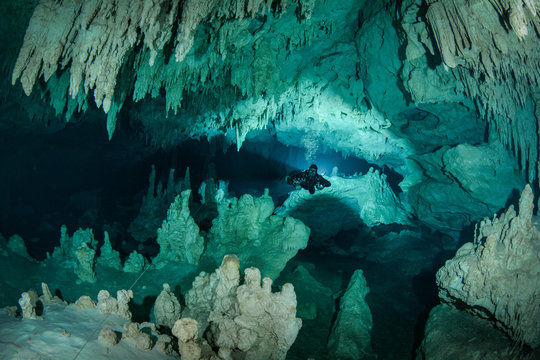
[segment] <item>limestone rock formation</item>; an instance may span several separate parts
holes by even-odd
[[[156,342],[154,347],[161,353],[165,355],[169,355],[173,353],[173,348],[171,343],[172,339],[171,336],[164,334],[160,334]]]
[[[333,176],[327,177],[332,186],[316,192],[313,196],[304,190],[293,191],[280,208],[276,209],[276,214],[292,216],[304,222],[311,230],[312,242],[321,243],[335,235],[341,230],[356,228],[362,224],[369,226],[394,223],[401,224],[409,224],[407,204],[403,204],[390,187],[384,174],[372,168],[364,175],[346,177]],[[321,219],[326,219],[322,223]]]
[[[412,62],[423,50],[439,55],[443,62],[442,67],[451,71],[451,77],[457,80],[464,93],[476,103],[477,110],[489,124],[489,135],[493,138],[497,138],[521,160],[520,169],[527,172],[528,177],[531,182],[537,172],[538,152],[538,138],[531,129],[537,128],[540,118],[534,109],[539,100],[535,85],[539,82],[538,62],[540,58],[540,21],[533,1],[503,1],[429,0],[426,8],[422,8],[419,0],[403,1],[402,8],[403,13],[425,14],[426,24],[410,21],[403,28],[407,35],[407,59]],[[427,36],[426,28],[432,29],[432,36]]]
[[[78,281],[83,282],[87,282],[92,283],[96,282],[97,278],[94,270],[96,250],[88,247],[87,243],[82,243],[75,253],[77,261],[75,265],[75,274],[79,277]]]
[[[437,273],[437,283],[439,287],[439,296],[443,301],[461,306],[465,305],[469,311],[481,317],[493,318],[496,325],[508,334],[515,342],[527,344],[534,348],[540,346],[540,256],[540,224],[537,217],[533,215],[533,192],[528,184],[522,192],[517,213],[512,206],[498,217],[491,219],[484,219],[476,229],[474,242],[463,245],[457,252],[454,258],[448,261]]]
[[[436,306],[431,311],[425,329],[425,335],[417,356],[416,360],[446,360],[450,359],[473,360],[503,360],[515,358],[519,358],[519,351],[503,333],[494,328],[489,321],[459,310],[446,304]],[[533,360],[538,357],[528,357]]]
[[[109,2],[100,0],[91,2],[41,0],[33,12],[12,75],[12,85],[19,79],[26,94],[30,94],[37,80],[41,78],[52,83],[59,77],[66,74],[63,89],[64,93],[59,95],[61,113],[67,102],[66,96],[74,98],[92,91],[96,105],[108,113],[107,130],[111,138],[116,126],[116,117],[131,89],[122,89],[132,78],[122,72],[138,44],[142,44],[138,61],[144,60],[155,75],[160,67],[154,67],[166,44],[171,44],[176,48],[173,56],[177,62],[183,62],[192,48],[198,26],[205,22],[242,22],[246,14],[253,17],[258,13],[287,11],[287,1],[246,1],[242,0],[230,2],[189,0],[181,5],[178,0],[128,1]],[[310,18],[315,4],[314,0],[304,0],[297,3],[298,17]],[[49,20],[52,17],[59,19],[52,26]],[[174,28],[178,29],[176,39],[173,39]],[[180,98],[183,89],[179,89]]]
[[[43,295],[39,297],[33,290],[23,293],[19,302],[22,308],[22,317],[11,318],[7,310],[0,311],[0,339],[13,345],[1,348],[2,359],[31,358],[66,358],[66,354],[80,354],[84,358],[93,358],[106,354],[115,358],[134,358],[147,360],[168,359],[172,351],[171,337],[158,332],[155,325],[151,323],[136,323],[130,321],[127,303],[133,295],[131,291],[119,290],[117,299],[111,298],[107,291],[103,290],[98,294],[99,303],[97,309],[92,299],[84,294],[73,305],[52,296],[47,285],[42,283]],[[80,343],[85,340],[91,341],[92,345],[83,350]],[[29,321],[26,319],[38,319],[42,321]],[[153,351],[155,339],[157,350]],[[114,345],[115,350],[106,349]],[[129,339],[127,343],[119,340]]]
[[[122,270],[122,265],[119,252],[113,249],[110,241],[108,232],[106,230],[104,233],[104,242],[100,249],[100,255],[97,260],[97,263],[103,266],[109,267],[118,270]]]
[[[202,358],[202,350],[200,345],[196,341],[198,338],[198,325],[196,320],[189,318],[183,318],[176,321],[172,330],[173,335],[177,337],[179,341],[179,351],[182,359],[191,360],[197,360]]]
[[[365,298],[369,291],[366,280],[363,274],[362,270],[356,270],[351,278],[345,294],[341,297],[340,304],[340,308],[333,326],[328,342],[329,353],[333,359],[372,359],[376,358],[371,347],[371,330],[373,323],[370,309],[366,302]]]
[[[254,267],[245,270],[244,284],[240,286],[240,263],[235,255],[227,255],[218,269],[212,274],[201,273],[195,280],[192,288],[186,296],[186,308],[182,317],[194,319],[189,323],[198,325],[198,336],[191,325],[189,336],[180,336],[180,340],[186,343],[191,339],[201,338],[201,334],[206,334],[206,339],[212,348],[217,349],[220,357],[228,357],[235,353],[247,358],[258,359],[285,359],[288,350],[295,340],[302,323],[296,316],[296,298],[292,284],[284,284],[280,293],[271,293],[272,280],[268,278],[261,279],[260,271]],[[175,324],[175,332],[179,335],[186,333]],[[178,320],[179,324],[188,320]]]
[[[207,274],[202,272],[194,279],[192,287],[186,295],[186,307],[181,316],[192,318],[197,321],[199,328],[199,335],[202,335],[209,324],[209,315],[212,310],[226,312],[232,305],[236,289],[240,284],[240,262],[236,256],[228,256],[223,258],[222,264],[213,274]]]
[[[356,35],[356,40],[358,55],[362,64],[360,74],[368,98],[375,108],[384,113],[386,118],[390,118],[406,108],[404,93],[397,87],[390,87],[386,84],[398,82],[399,72],[402,65],[397,50],[401,44],[393,24],[394,20],[389,12],[381,6],[375,13],[371,13],[377,6],[364,4],[360,18],[363,24]]]
[[[168,327],[172,329],[175,324],[176,320],[180,319],[181,315],[181,306],[178,300],[171,290],[169,284],[163,284],[163,289],[157,298],[154,305],[154,309],[153,309],[156,325],[163,325]]]
[[[98,339],[103,343],[108,346],[113,346],[117,344],[118,344],[119,340],[117,335],[112,329],[108,328],[103,328],[100,332],[98,336]]]
[[[31,93],[36,80],[42,76],[46,82],[58,70],[70,66],[70,78],[69,95],[74,98],[84,89],[85,94],[92,90],[97,107],[102,107],[106,113],[113,108],[114,115],[108,119],[107,128],[111,137],[114,131],[116,120],[115,114],[123,104],[113,104],[114,91],[118,76],[127,56],[137,42],[142,40],[152,53],[152,58],[156,57],[156,50],[161,50],[170,37],[178,8],[178,0],[145,2],[141,1],[129,1],[109,2],[105,1],[81,2],[70,0],[59,2],[48,0],[42,0],[35,9],[26,32],[24,44],[21,49],[13,73],[12,81],[13,85],[19,78],[27,95]],[[56,19],[52,27],[50,20],[51,16]]]
[[[57,296],[53,296],[47,284],[43,282],[41,284],[42,291],[42,295],[38,298],[44,306],[46,306],[50,304],[64,304],[64,301],[62,300]]]
[[[170,169],[166,187],[160,182],[156,183],[156,170],[154,165],[152,165],[147,192],[143,197],[141,207],[137,216],[130,224],[128,230],[135,240],[140,242],[144,242],[156,236],[156,231],[166,217],[168,208],[175,198],[181,191],[190,189],[190,178],[189,169],[188,167],[183,181],[175,182],[174,177],[175,169]]]
[[[138,323],[134,322],[128,322],[124,324],[124,328],[125,332],[122,335],[122,339],[128,339],[135,343],[136,347],[141,350],[146,351],[153,349],[153,343],[152,339],[148,333],[142,332],[140,328]]]
[[[145,257],[141,254],[134,250],[125,261],[123,269],[124,272],[134,273],[138,273],[142,272],[147,265],[147,261]]]
[[[7,244],[7,248],[13,252],[14,253],[25,258],[26,259],[31,261],[35,261],[29,254],[23,239],[19,236],[19,235],[15,234],[9,238]]]
[[[60,247],[55,247],[52,256],[52,260],[69,263],[73,263],[75,272],[78,276],[78,281],[92,283],[96,282],[96,275],[94,269],[96,259],[95,256],[96,252],[95,249],[97,242],[94,238],[92,229],[78,229],[71,238],[67,233],[67,229],[66,226],[61,226],[61,232]]]
[[[41,319],[41,316],[38,315],[36,311],[36,304],[39,299],[38,294],[34,290],[30,290],[27,292],[23,292],[19,300],[19,304],[21,308],[23,317],[25,319]]]
[[[203,237],[199,235],[199,228],[190,214],[189,205],[191,190],[185,190],[182,194],[177,196],[167,212],[167,218],[158,230],[158,234],[157,241],[160,247],[160,252],[152,261],[158,268],[163,266],[169,261],[184,262],[190,264],[197,264],[204,249],[204,241]]]
[[[67,228],[65,225],[61,227],[60,247],[55,247],[52,255],[53,259],[59,260],[70,259],[70,260],[75,258],[75,253],[83,244],[87,244],[89,248],[93,248],[98,244],[94,237],[92,229],[84,229],[86,230],[79,229],[70,237],[67,232]]]
[[[236,254],[244,266],[257,266],[265,276],[277,278],[289,259],[296,255],[299,249],[304,249],[307,245],[310,231],[302,222],[289,216],[273,215],[274,209],[274,202],[266,190],[262,197],[256,198],[247,193],[239,198],[224,198],[218,205],[218,216],[214,221],[208,237],[205,251],[203,256],[213,259],[214,263],[219,263],[226,254],[232,253]]]
[[[300,265],[290,274],[282,274],[279,280],[295,284],[295,290],[298,302],[297,311],[297,316],[305,320],[312,320],[316,319],[321,320],[327,312],[331,315],[334,304],[334,300],[332,296],[333,290],[324,285],[314,277],[306,266]]]
[[[38,297],[38,293],[35,290],[31,289],[26,292],[23,292],[19,301],[19,305],[21,309],[22,313],[23,319],[42,319],[41,315],[43,312],[45,307],[49,305],[56,304],[65,305],[66,303],[62,300],[56,296],[53,296],[47,284],[42,282],[41,285],[42,291],[42,295]]]
[[[130,289],[129,291],[123,290],[118,290],[116,298],[112,297],[107,290],[101,290],[98,294],[98,298],[97,309],[103,314],[114,314],[131,321],[131,313],[129,309],[129,302],[133,297],[133,293]]]
[[[463,144],[452,147],[443,147],[434,152],[411,157],[421,169],[424,179],[409,188],[408,199],[419,219],[434,228],[449,231],[459,231],[464,227],[484,216],[488,216],[504,207],[512,192],[523,187],[524,183],[513,160],[499,143],[475,145]]]
[[[83,295],[72,304],[69,305],[74,307],[78,310],[87,309],[92,309],[96,308],[97,305],[93,299],[86,295]]]
[[[320,83],[312,84],[306,81],[296,85],[299,88],[283,97],[284,102],[281,106],[283,119],[275,124],[275,136],[281,143],[292,146],[296,146],[300,143],[306,150],[306,159],[310,161],[314,160],[317,154],[331,149],[346,156],[350,155],[365,159],[370,162],[381,166],[386,165],[406,172],[404,159],[412,152],[411,145],[406,139],[400,138],[396,135],[392,124],[381,112],[374,108],[364,110],[350,103],[361,99],[350,99],[351,94],[341,94],[338,98],[335,93],[340,91],[327,86],[327,80],[320,80]],[[341,45],[342,56],[348,59],[354,57],[355,51],[353,45],[347,46]],[[310,102],[314,98],[318,100],[303,106],[302,101]],[[329,71],[337,71],[330,67]],[[355,84],[360,88],[363,84]],[[323,136],[330,133],[332,136]],[[301,97],[301,101],[295,100]],[[291,99],[295,99],[291,104]]]

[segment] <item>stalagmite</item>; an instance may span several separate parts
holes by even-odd
[[[534,348],[540,346],[540,260],[538,256],[540,249],[540,233],[537,216],[533,216],[533,196],[531,188],[527,185],[520,196],[518,213],[511,205],[505,213],[491,219],[484,219],[476,229],[474,242],[463,245],[457,252],[455,257],[447,262],[437,273],[437,280],[440,298],[445,302],[461,307],[465,305],[469,311],[481,317],[492,317],[496,325],[508,334],[515,342],[527,344]]]

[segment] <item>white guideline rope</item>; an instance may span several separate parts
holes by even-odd
[[[108,318],[111,314],[107,314],[103,319],[98,326],[87,339],[86,341],[80,349],[73,359],[74,360],[76,360],[82,352],[91,339],[92,339],[97,331],[103,324]],[[129,292],[136,284],[139,280],[144,274],[152,265],[153,264],[149,264],[140,274],[136,280],[135,280],[127,291]]]
[[[92,338],[93,338],[98,328],[101,328],[102,324],[106,321],[110,314],[107,314],[105,318],[101,321],[99,325],[93,332],[83,345],[79,351],[72,360],[76,360],[90,340]],[[132,289],[144,274],[152,265],[153,264],[149,264],[144,271],[142,271],[138,277],[133,283],[128,290],[128,291]],[[190,216],[196,215],[200,209],[205,205],[203,204]]]

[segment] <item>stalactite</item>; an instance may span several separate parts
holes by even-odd
[[[451,68],[454,76],[464,84],[468,96],[475,100],[479,112],[490,124],[490,129],[497,134],[500,141],[514,151],[514,155],[521,160],[521,167],[531,182],[537,177],[535,164],[539,159],[537,140],[533,135],[538,127],[539,117],[529,118],[525,115],[540,104],[536,96],[536,89],[540,81],[540,33],[528,30],[531,25],[538,29],[540,22],[536,14],[537,0],[490,0],[490,2],[470,2],[462,0],[430,0],[426,15],[445,68]],[[507,20],[501,22],[500,18]]]
[[[249,26],[241,20],[247,15],[251,17],[271,11],[273,0],[188,0],[181,3],[177,0],[116,0],[112,1],[98,0],[83,1],[77,0],[40,0],[32,16],[12,74],[12,85],[20,80],[25,93],[29,95],[40,77],[47,83],[58,70],[69,72],[69,96],[77,100],[82,89],[85,94],[93,93],[96,105],[108,113],[107,129],[111,137],[116,125],[116,115],[120,110],[131,88],[119,83],[121,70],[134,51],[139,51],[144,55],[134,54],[140,67],[135,66],[138,82],[133,91],[134,100],[142,99],[149,93],[155,98],[163,85],[167,90],[167,109],[176,112],[181,104],[184,90],[192,85],[196,89],[201,82],[213,86],[218,76],[227,74],[228,69],[223,66],[214,75],[210,70],[219,60],[218,53],[224,59],[227,54],[227,48],[239,38],[230,39],[229,35],[238,35],[234,28]],[[223,24],[227,22],[233,22],[228,32],[219,32],[220,27],[216,26],[212,37],[220,36],[220,47],[218,52],[214,47],[205,59],[206,61],[179,67],[174,78],[164,79],[155,67],[162,69],[165,65],[161,55],[166,43],[175,46],[174,57],[177,62],[182,62],[191,50],[198,27],[203,23]],[[296,0],[302,17],[310,18],[316,0]],[[67,99],[62,107],[61,99],[55,99],[54,107],[57,112],[66,107]],[[288,6],[286,1],[280,0],[281,7],[274,8],[284,13]],[[173,28],[178,23],[177,39],[172,39]],[[252,85],[240,87],[253,95]],[[248,44],[249,40],[242,44],[235,44],[237,49]],[[149,67],[140,66],[142,57]],[[70,115],[76,107],[68,104]],[[261,87],[256,87],[256,91],[262,91]]]

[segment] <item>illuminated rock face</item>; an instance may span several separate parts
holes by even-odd
[[[443,147],[431,153],[414,157],[415,161],[421,168],[426,179],[410,187],[408,194],[408,198],[419,219],[433,228],[443,229],[447,231],[460,231],[465,226],[495,212],[504,207],[510,194],[523,187],[524,183],[512,159],[500,144],[475,145],[463,144],[453,147]]]
[[[180,93],[170,96],[174,110],[179,108],[185,84],[195,80],[204,82],[209,72],[206,61],[216,64],[217,57],[226,57],[230,46],[244,46],[236,41],[239,33],[245,32],[255,16],[277,16],[289,10],[295,19],[311,19],[315,4],[313,0],[297,1],[291,10],[287,1],[246,1],[221,2],[216,0],[205,2],[190,0],[179,4],[179,0],[133,1],[122,0],[114,2],[100,1],[81,2],[70,0],[59,2],[47,0],[41,0],[34,10],[12,74],[12,85],[20,79],[25,94],[30,95],[37,80],[41,78],[47,83],[55,73],[59,77],[61,70],[69,68],[69,75],[61,80],[62,85],[54,97],[65,105],[69,96],[81,106],[86,102],[83,95],[93,91],[95,104],[109,114],[107,121],[107,128],[110,138],[116,127],[116,117],[128,95],[129,82],[136,78],[131,74],[123,72],[129,64],[134,51],[138,52],[137,67],[141,67],[141,79],[148,70],[152,77],[160,72],[160,66],[164,63],[163,54],[165,46],[174,44],[175,50],[170,59],[175,63],[184,61],[196,43],[196,36],[200,27],[212,22],[228,24],[219,34],[215,34],[214,45],[210,55],[214,60],[204,59],[202,66],[196,62],[180,69],[196,68],[188,73],[181,70],[181,76],[175,84],[168,83],[167,79],[160,79],[172,86],[168,90]],[[273,62],[274,53],[267,54],[270,45],[266,44],[256,50],[254,64],[263,67]],[[141,99],[136,90],[143,90],[142,97],[154,90],[139,83],[133,95],[134,99]],[[267,76],[253,72],[254,84],[267,80]],[[246,43],[255,43],[254,39],[247,38]],[[255,90],[262,91],[261,86],[255,85]],[[64,106],[60,105],[57,110],[63,111]],[[54,25],[49,21],[56,18]],[[141,49],[135,48],[142,43]]]
[[[167,218],[157,232],[158,233],[157,242],[160,247],[160,251],[156,258],[153,259],[153,263],[158,267],[165,266],[168,261],[178,261],[193,264],[197,264],[204,249],[204,241],[203,237],[199,235],[199,228],[193,219],[190,215],[189,206],[189,199],[191,194],[191,190],[186,190],[174,200],[169,209],[167,214]]]
[[[230,198],[222,199],[218,205],[218,216],[213,222],[203,256],[211,259],[216,263],[228,253],[235,253],[245,266],[256,266],[265,277],[277,278],[289,260],[301,249],[305,249],[308,243],[310,229],[301,221],[290,216],[274,215],[274,202],[267,192],[260,197],[255,198],[247,193],[239,198]]]
[[[519,210],[517,214],[512,205],[506,212],[491,220],[486,218],[477,226],[474,242],[463,245],[457,252],[455,257],[447,262],[437,273],[437,281],[439,288],[439,295],[443,301],[453,304],[465,305],[467,309],[481,317],[493,317],[497,326],[507,333],[514,341],[536,347],[540,346],[540,257],[540,233],[537,216],[533,216],[533,196],[530,186],[526,185],[519,201]]]
[[[192,289],[186,294],[186,308],[183,313],[183,319],[177,321],[172,332],[183,342],[185,347],[196,348],[198,353],[209,345],[221,355],[234,353],[242,358],[257,359],[285,359],[289,348],[293,344],[302,325],[302,320],[296,317],[296,295],[292,284],[284,284],[279,292],[272,293],[272,281],[269,277],[261,278],[261,272],[256,268],[245,269],[244,283],[240,284],[240,263],[235,255],[226,255],[220,266],[213,274],[202,273],[194,280]],[[200,342],[189,345],[189,340],[200,338],[204,335],[209,343]],[[183,349],[188,353],[188,349]]]
[[[332,185],[311,195],[307,190],[298,190],[291,193],[282,206],[275,210],[277,214],[288,215],[301,220],[312,230],[312,241],[316,244],[321,244],[333,237],[341,230],[353,229],[363,225],[371,227],[383,224],[399,224],[404,225],[409,224],[409,214],[405,206],[395,194],[387,183],[386,176],[378,171],[371,168],[366,174],[344,178],[337,176],[329,176],[328,179]]]

